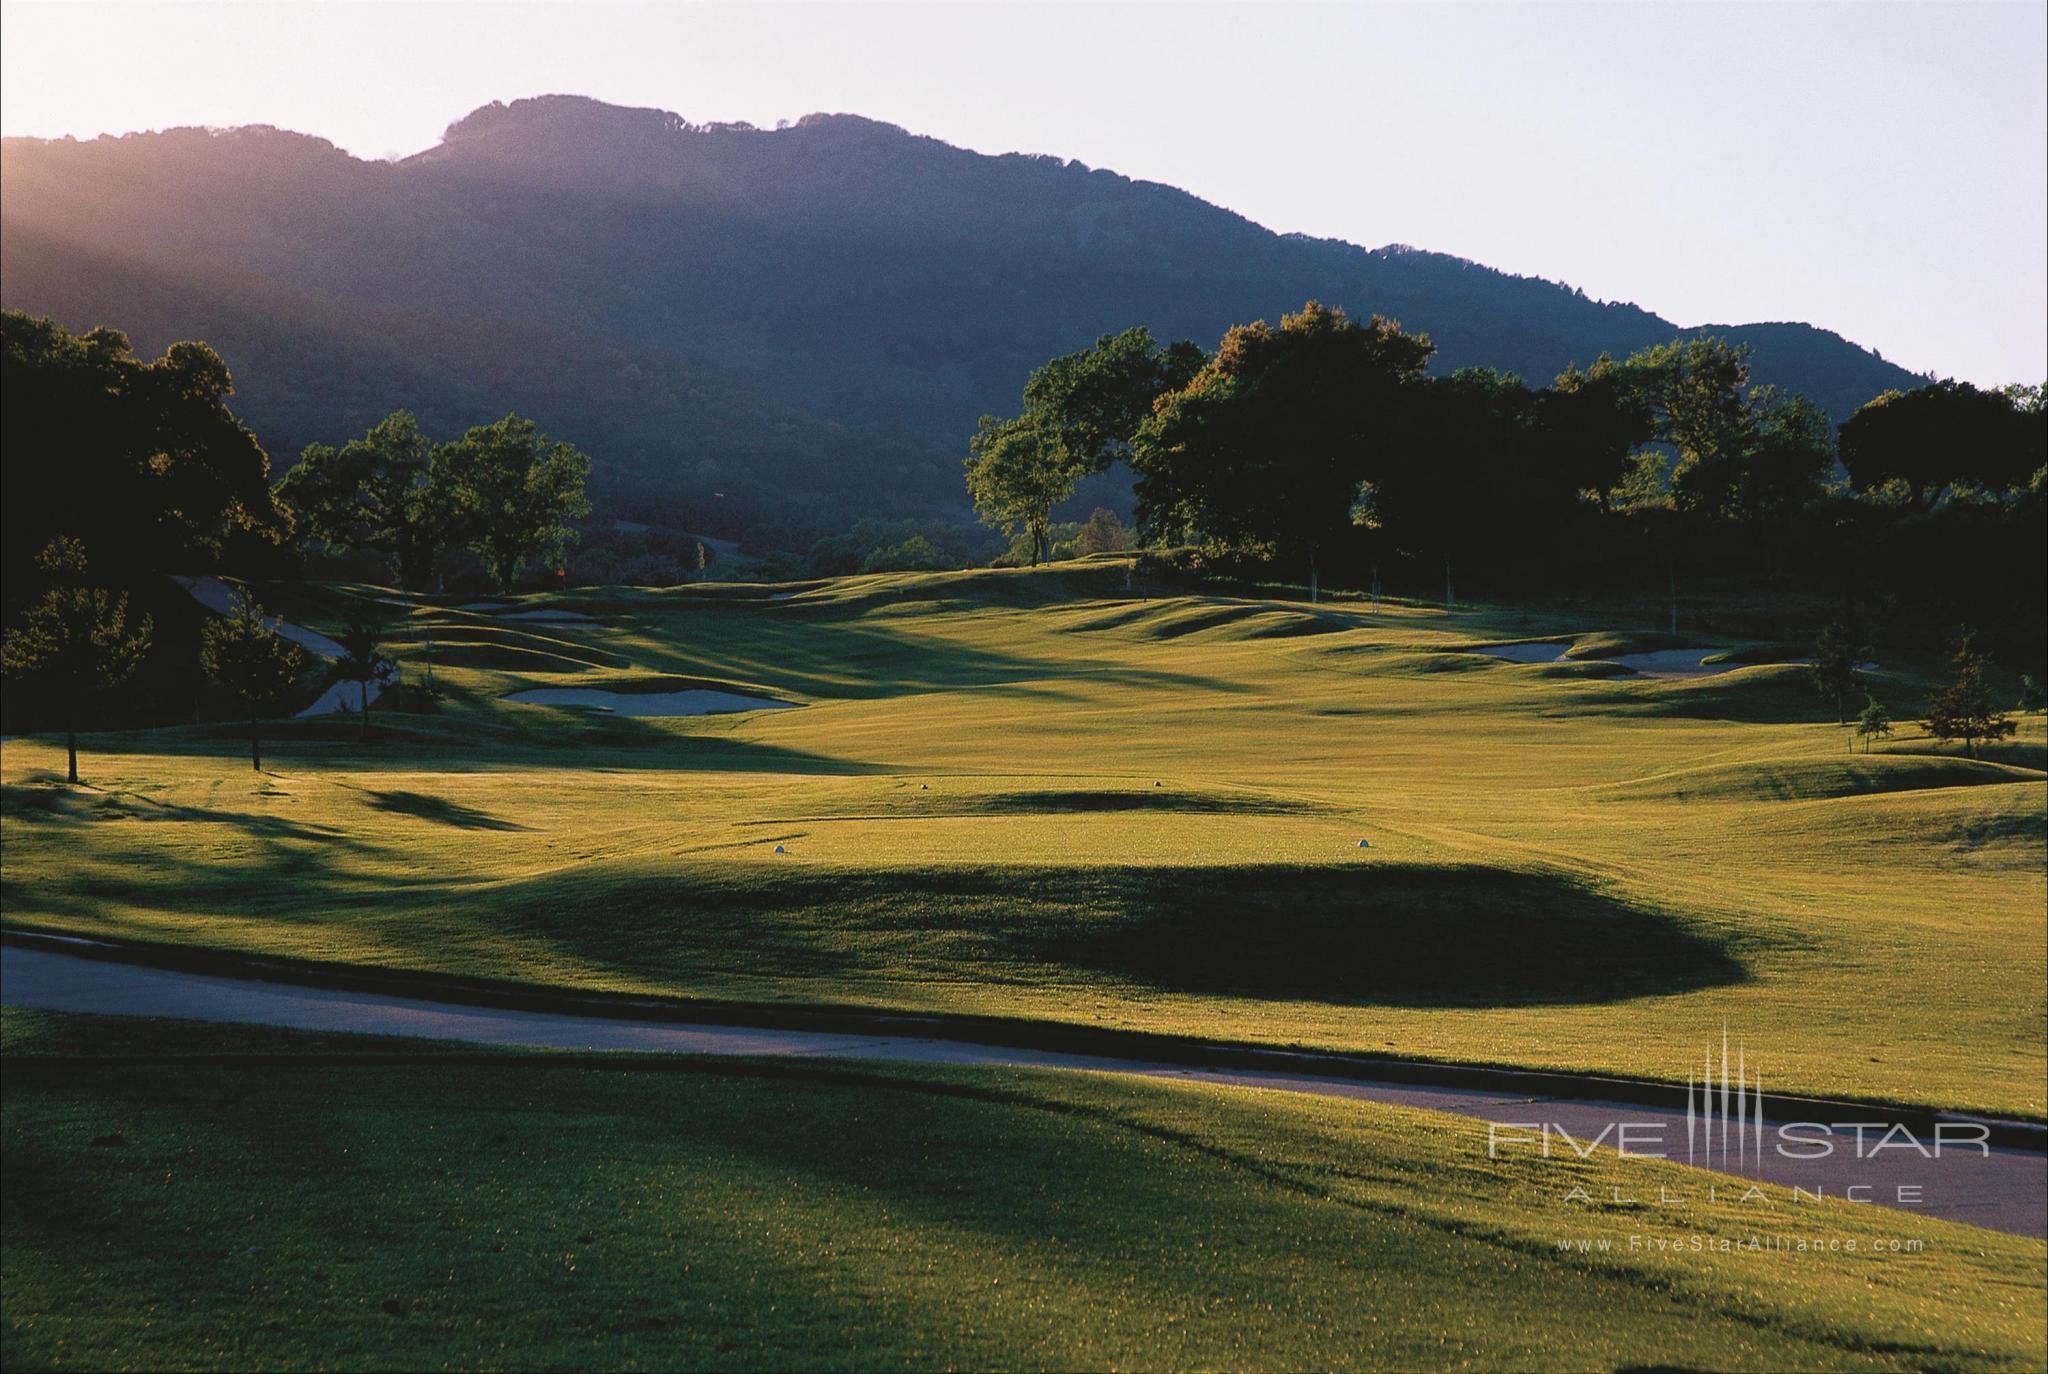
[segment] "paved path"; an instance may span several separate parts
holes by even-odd
[[[1641,1154],[1659,1149],[1681,1162],[1688,1159],[1688,1128],[1697,1126],[1682,1109],[1284,1072],[1190,1067],[1179,1064],[903,1036],[692,1024],[512,1010],[192,973],[87,958],[9,943],[0,947],[0,1001],[19,1007],[258,1024],[315,1031],[374,1033],[530,1047],[821,1058],[1104,1071],[1311,1093],[1443,1111],[1521,1128],[1496,1127],[1501,1151],[1540,1152],[1543,1126],[1549,1127],[1554,1155],[1573,1149],[1556,1131],[1612,1146],[1625,1122]],[[2048,1237],[2048,1155],[2019,1149],[1963,1145],[1970,1132],[1952,1124],[1939,1159],[1922,1155],[1934,1142],[1934,1127],[1921,1123],[1911,1131],[1919,1145],[1870,1151],[1888,1132],[1883,1112],[1858,1111],[1864,1122],[1862,1159],[1846,1122],[1835,1127],[1825,1159],[1791,1159],[1767,1148],[1760,1159],[1731,1140],[1699,1145],[1692,1162],[1745,1176],[1779,1199],[1793,1186],[1862,1200],[2029,1236]],[[1730,1197],[1730,1181],[1701,1174],[1700,1188],[1713,1184]]]

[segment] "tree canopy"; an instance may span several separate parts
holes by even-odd
[[[549,440],[532,421],[511,414],[495,423],[472,428],[458,440],[434,448],[427,483],[452,514],[453,523],[502,589],[509,589],[526,561],[558,562],[577,535],[570,522],[591,512],[585,488],[592,460],[568,443]]]
[[[1062,444],[1038,418],[1029,415],[1009,421],[986,415],[971,440],[966,466],[966,485],[978,516],[1008,533],[1028,536],[1034,565],[1049,553],[1047,546],[1052,507],[1072,494],[1081,473]]]
[[[152,645],[153,624],[147,615],[130,627],[127,595],[88,585],[84,544],[62,535],[41,549],[35,561],[45,588],[17,625],[9,627],[0,641],[0,670],[10,679],[32,687],[46,697],[65,724],[69,783],[78,783],[76,734],[81,714],[100,694],[123,685],[134,673]]]
[[[1920,502],[1929,503],[1959,481],[1998,492],[2023,486],[2048,463],[2048,413],[2044,413],[2039,386],[1986,391],[1967,383],[1944,379],[1910,391],[1888,390],[1859,409],[1839,426],[1840,458],[1858,489],[1870,490],[1894,481],[1904,485]]]
[[[193,570],[214,565],[230,538],[243,531],[275,542],[289,531],[289,520],[271,496],[267,456],[254,435],[225,404],[234,389],[226,363],[205,343],[176,342],[156,361],[137,359],[122,332],[101,327],[75,336],[48,320],[12,310],[0,312],[0,455],[0,541],[12,575],[24,575],[29,554],[60,535],[90,541],[104,570]]]
[[[248,714],[252,767],[259,772],[262,766],[258,721],[261,715],[282,705],[306,669],[308,659],[304,650],[278,633],[275,622],[245,590],[237,591],[228,614],[208,621],[200,633],[200,665],[208,677],[240,699]]]
[[[1313,581],[1318,550],[1350,529],[1362,483],[1415,473],[1413,437],[1404,421],[1402,388],[1419,379],[1432,350],[1429,342],[1376,315],[1362,324],[1314,301],[1273,327],[1261,321],[1229,330],[1215,355],[1180,389],[1160,397],[1132,444],[1140,523],[1166,538],[1193,538],[1225,552],[1304,559]]]
[[[425,587],[435,559],[455,531],[456,515],[451,493],[429,482],[431,445],[409,411],[397,411],[338,450],[322,443],[308,446],[277,486],[277,497],[296,514],[299,531],[336,551],[369,550],[388,555],[401,586]]]

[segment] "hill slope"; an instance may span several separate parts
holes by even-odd
[[[438,147],[397,164],[359,161],[321,140],[268,128],[180,130],[82,142],[6,141],[4,302],[76,325],[123,323],[145,348],[196,335],[220,345],[244,385],[244,410],[277,452],[360,430],[363,416],[403,402],[465,424],[517,405],[598,449],[630,452],[631,486],[707,503],[713,482],[874,511],[958,501],[955,451],[976,414],[1012,405],[1027,371],[1048,356],[1134,323],[1210,345],[1230,323],[1291,309],[1310,297],[1395,316],[1435,338],[1442,367],[1489,363],[1544,381],[1567,362],[1631,350],[1682,331],[1645,310],[1439,254],[1281,235],[1175,189],[1048,157],[981,155],[852,115],[813,115],[786,129],[689,125],[675,115],[552,96],[484,107],[452,126]],[[1838,415],[1912,375],[1828,332],[1798,323],[1719,328],[1756,346],[1760,377],[1806,392]],[[747,446],[763,427],[800,433],[767,468]],[[816,430],[792,412],[854,428]]]

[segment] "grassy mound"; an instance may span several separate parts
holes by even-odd
[[[2032,770],[1956,757],[1898,754],[1875,754],[1844,758],[1736,763],[1677,770],[1597,789],[1600,800],[1622,803],[1646,800],[1736,802],[1806,800],[1941,788],[2043,782],[2042,775]]]

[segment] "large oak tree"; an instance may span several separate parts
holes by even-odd
[[[94,548],[97,569],[119,583],[132,571],[190,570],[212,565],[239,531],[279,540],[290,527],[268,484],[268,458],[254,435],[226,406],[234,388],[226,363],[205,343],[174,342],[161,358],[148,362],[133,355],[125,334],[104,327],[75,336],[50,321],[9,309],[0,319],[0,546],[11,576],[26,576],[29,556],[59,535],[85,540]]]

